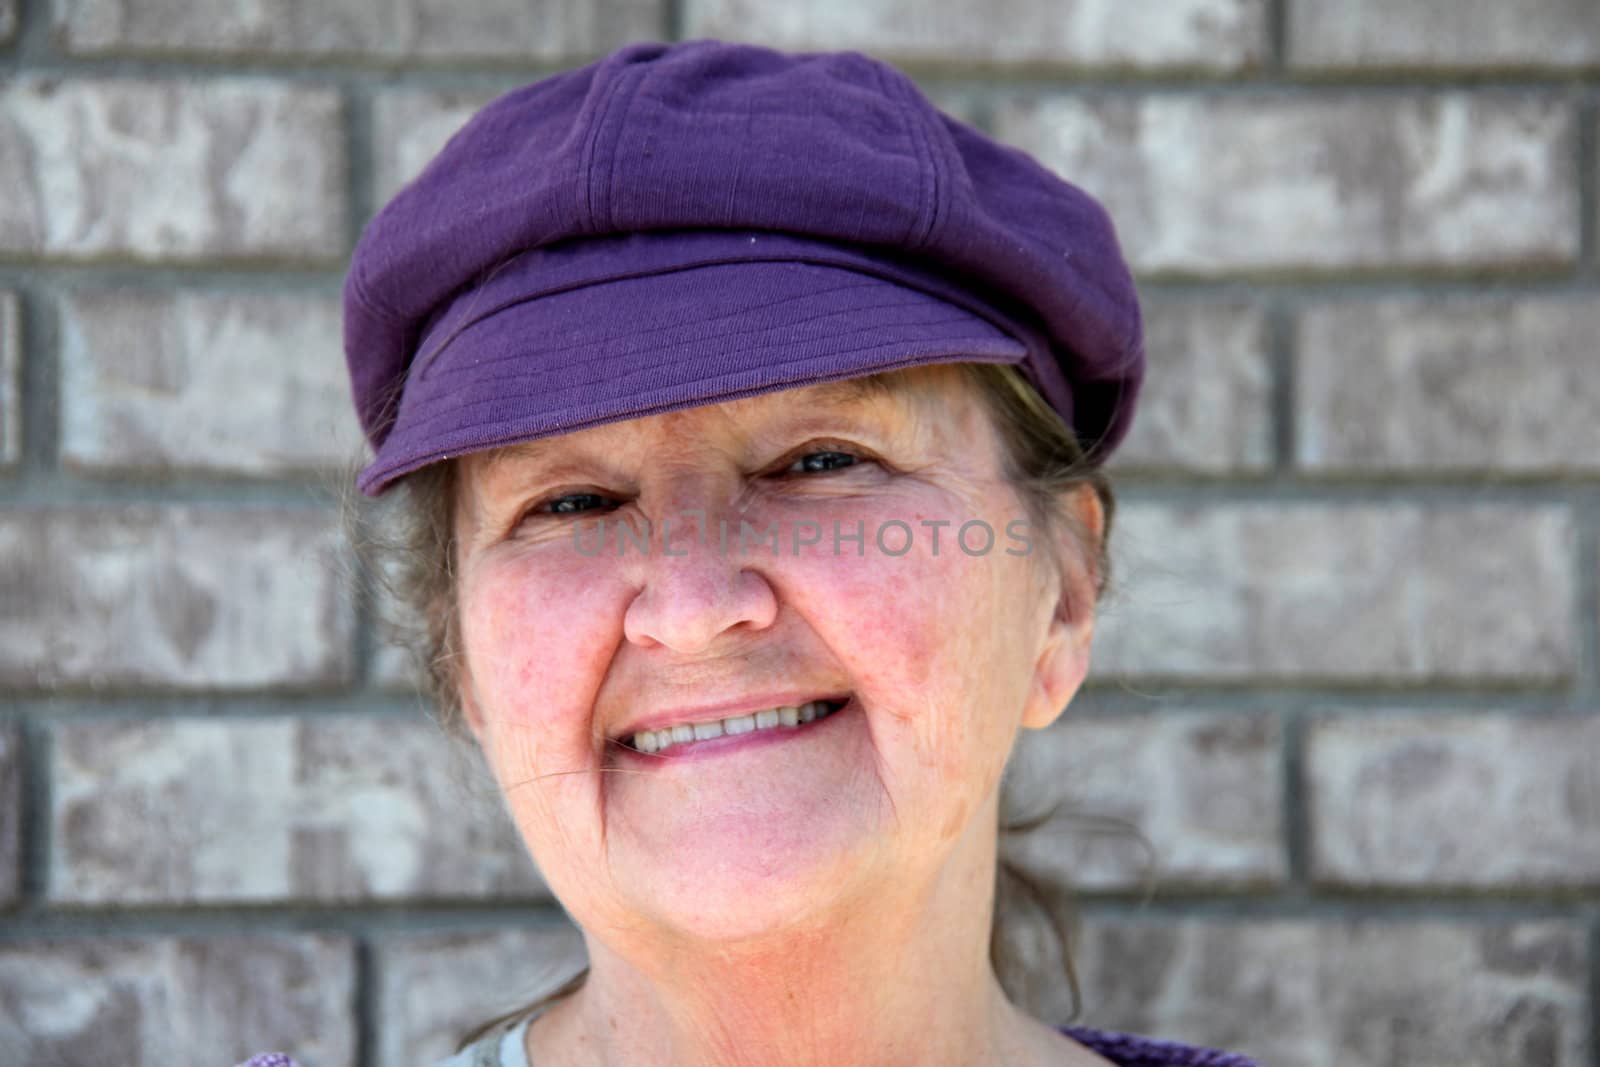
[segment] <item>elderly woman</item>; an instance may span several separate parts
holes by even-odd
[[[1239,1056],[1035,1020],[1014,1004],[992,966],[1000,781],[1020,729],[1049,726],[1086,676],[1113,501],[1099,464],[1126,433],[1144,368],[1136,293],[1103,210],[1075,186],[934,108],[902,73],[855,52],[795,54],[704,40],[641,44],[506,95],[484,108],[366,228],[346,282],[346,345],[359,413],[375,457],[358,481],[366,494],[399,493],[419,539],[422,593],[443,709],[478,742],[532,858],[585,939],[590,966],[575,982],[486,1030],[450,1065],[714,1065],[1246,1064]]]

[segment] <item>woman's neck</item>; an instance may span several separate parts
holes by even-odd
[[[625,956],[590,937],[591,977],[577,993],[554,1006],[529,1029],[528,1042],[532,1067],[831,1067],[843,1063],[940,1067],[1026,1062],[1019,1054],[1028,1041],[1038,1044],[1040,1026],[1008,1003],[988,963],[994,872],[994,823],[981,816],[973,821],[935,883],[914,892],[904,886],[807,927],[761,941],[711,947],[628,943]]]

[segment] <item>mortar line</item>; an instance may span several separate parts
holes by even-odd
[[[1404,472],[1379,471],[1354,477],[1343,473],[1287,476],[1285,472],[1211,474],[1200,470],[1112,470],[1120,499],[1130,504],[1223,507],[1325,503],[1329,506],[1508,507],[1592,508],[1600,505],[1600,476],[1571,477],[1558,472],[1512,477],[1479,470]],[[56,470],[34,473],[34,478],[0,483],[0,507],[145,504],[158,507],[187,505],[221,511],[234,508],[314,512],[337,516],[339,488],[332,483],[333,474],[265,479],[205,472],[160,474],[138,470],[85,474]]]
[[[1600,633],[1600,569],[1600,505],[1593,501],[1578,501],[1572,507],[1575,526],[1574,602],[1572,608],[1577,614],[1574,624],[1574,639],[1577,643],[1574,688],[1575,696],[1591,705],[1593,711],[1600,713]]]
[[[365,87],[349,86],[343,92],[343,128],[346,170],[347,247],[354,248],[365,225],[375,211],[376,186],[375,143],[372,95]],[[353,675],[360,687],[371,688],[376,639],[373,630],[376,613],[374,576],[368,573],[367,562],[358,545],[352,544],[349,558],[348,591],[352,598],[354,629],[351,651]],[[364,516],[350,514],[350,509],[359,509],[362,504],[346,495],[340,499],[339,515],[347,543],[354,540],[350,535],[366,527]],[[345,494],[354,493],[353,489],[346,487]]]
[[[354,249],[363,228],[375,210],[374,198],[376,189],[374,156],[373,113],[373,97],[366,86],[345,86],[341,92],[343,145],[346,163],[345,184],[345,203],[347,227],[346,249]]]
[[[1496,68],[1448,69],[1360,68],[1288,70],[1288,17],[1274,19],[1268,10],[1267,44],[1283,61],[1279,67],[1241,65],[1227,68],[1181,63],[1135,67],[1037,61],[997,63],[981,60],[900,58],[890,49],[869,49],[923,84],[954,89],[992,88],[1033,93],[1191,94],[1220,96],[1266,92],[1279,97],[1312,98],[1334,94],[1488,92],[1558,94],[1575,86],[1588,91],[1600,77],[1600,63],[1571,67],[1508,65]],[[382,86],[398,84],[421,89],[484,89],[501,92],[589,64],[610,51],[580,50],[552,57],[463,54],[445,59],[357,52],[331,54],[311,51],[185,50],[139,53],[131,51],[76,55],[57,50],[48,16],[31,17],[31,7],[45,7],[44,0],[24,1],[12,50],[0,57],[0,68],[60,79],[138,78],[190,84],[208,79],[263,80],[299,87]],[[659,29],[667,41],[681,40],[687,27],[680,0],[668,0]]]
[[[1264,13],[1268,52],[1264,66],[1268,70],[1281,75],[1287,72],[1289,61],[1289,20],[1291,16],[1288,7],[1290,0],[1269,0]]]
[[[34,61],[54,56],[53,43],[50,39],[50,0],[17,0],[17,24],[10,46],[9,60],[20,70],[33,65]]]
[[[1425,297],[1474,297],[1486,294],[1528,297],[1593,296],[1600,288],[1600,271],[1579,273],[1566,266],[1532,269],[1512,264],[1476,266],[1469,270],[1410,267],[1385,271],[1359,267],[1342,270],[1290,266],[1232,270],[1212,277],[1161,272],[1140,272],[1134,276],[1141,300],[1262,300],[1278,294],[1293,303],[1381,298],[1399,288]],[[0,287],[15,288],[31,280],[45,282],[59,291],[113,287],[156,293],[179,289],[225,294],[262,292],[338,296],[345,275],[345,261],[297,261],[262,259],[150,262],[111,258],[81,261],[56,257],[28,257],[0,253]],[[971,124],[993,135],[992,100],[972,99]]]
[[[37,286],[24,283],[16,288],[21,363],[20,382],[21,455],[14,480],[0,486],[0,493],[26,493],[31,486],[55,474],[59,443],[59,396],[58,327],[54,301],[47,299]]]
[[[1579,211],[1578,228],[1579,255],[1576,276],[1586,281],[1600,276],[1596,263],[1597,190],[1595,125],[1597,112],[1595,101],[1586,95],[1579,99],[1576,109],[1575,161]]]
[[[250,906],[168,904],[160,907],[131,907],[108,904],[47,908],[37,904],[0,915],[0,945],[34,942],[89,940],[106,937],[153,940],[165,938],[229,938],[242,932],[282,935],[361,937],[431,933],[493,934],[505,930],[560,930],[572,925],[559,905],[547,900],[529,899],[453,904],[422,904],[373,900],[355,904],[286,902],[280,905]]]
[[[0,484],[0,508],[145,505],[156,508],[187,507],[223,512],[231,509],[336,515],[328,485],[321,480],[281,479],[253,479],[203,473],[145,471],[138,469],[79,474],[61,469],[33,469],[30,478]]]
[[[1259,716],[1286,707],[1323,708],[1380,722],[1386,718],[1487,712],[1518,716],[1586,717],[1591,712],[1574,703],[1567,687],[1489,689],[1480,684],[1382,686],[1366,680],[1339,687],[1324,684],[1291,685],[1128,683],[1093,678],[1060,721],[1063,729],[1078,721],[1123,720],[1130,714],[1153,712],[1179,723],[1192,716]],[[354,688],[337,683],[299,688],[183,691],[155,687],[142,689],[13,691],[0,711],[0,724],[36,719],[48,723],[223,720],[246,721],[304,714],[321,723],[347,717],[431,723],[430,712],[419,693],[409,688]]]
[[[1287,876],[1286,891],[1308,895],[1312,892],[1309,864],[1311,826],[1309,822],[1310,800],[1306,792],[1305,747],[1308,730],[1305,711],[1301,706],[1290,706],[1277,713],[1282,732],[1280,756],[1283,777],[1281,795],[1284,841],[1287,851]]]
[[[371,937],[445,932],[490,934],[508,929],[561,929],[572,925],[559,904],[544,897],[477,901],[286,901],[271,904],[135,905],[104,903],[47,908],[35,905],[0,915],[0,945],[38,941],[89,939],[111,936],[148,939],[226,937],[240,932]],[[1557,921],[1584,928],[1593,925],[1591,892],[1579,888],[1509,895],[1502,890],[1458,891],[1325,890],[1311,894],[1292,894],[1275,887],[1252,890],[1216,886],[1185,889],[1160,885],[1147,903],[1142,887],[1133,883],[1116,890],[1073,888],[1074,902],[1084,913],[1158,921],[1296,921],[1323,922],[1362,919],[1396,922],[1504,923],[1526,921]]]
[[[1588,932],[1588,981],[1587,998],[1589,1051],[1592,1067],[1600,1067],[1600,911],[1590,916],[1590,924]]]
[[[21,863],[19,905],[24,911],[45,906],[49,890],[48,881],[52,857],[51,826],[51,788],[49,765],[53,752],[53,739],[44,723],[31,717],[20,725],[21,748],[18,765],[22,775],[19,856]]]
[[[354,1067],[377,1067],[378,999],[376,985],[378,979],[373,948],[367,933],[356,936],[354,947],[354,1010],[356,1033],[356,1043]]]
[[[1295,408],[1298,378],[1297,354],[1294,347],[1294,335],[1298,312],[1287,307],[1282,299],[1272,299],[1267,305],[1265,313],[1266,353],[1270,378],[1269,411],[1272,421],[1272,472],[1281,477],[1293,477],[1297,464],[1298,417]]]

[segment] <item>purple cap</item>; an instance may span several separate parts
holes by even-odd
[[[344,286],[345,346],[358,414],[376,457],[357,482],[371,496],[410,471],[452,456],[623,419],[937,361],[1016,363],[1099,463],[1127,432],[1145,367],[1136,290],[1107,215],[1096,201],[1019,150],[1000,144],[935,108],[903,73],[858,52],[786,53],[750,44],[696,41],[631,43],[601,60],[507,93],[481,109],[365,227]]]

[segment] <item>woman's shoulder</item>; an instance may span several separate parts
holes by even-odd
[[[1100,1030],[1077,1026],[1057,1027],[1064,1034],[1121,1067],[1260,1067],[1253,1060],[1238,1054],[1124,1033]]]

